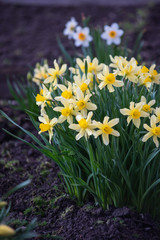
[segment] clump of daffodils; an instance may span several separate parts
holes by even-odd
[[[126,131],[129,130],[131,123],[135,129],[143,129],[149,131],[142,138],[143,143],[152,137],[157,148],[159,146],[160,130],[160,107],[154,98],[154,94],[150,94],[154,88],[160,84],[160,75],[155,69],[155,64],[148,68],[145,66],[138,65],[137,60],[133,58],[129,59],[119,56],[114,57],[110,56],[111,62],[109,66],[103,63],[99,63],[98,59],[87,57],[83,59],[77,58],[75,67],[67,68],[66,64],[59,66],[55,59],[54,62],[54,68],[48,68],[47,75],[40,87],[40,91],[36,97],[36,102],[40,109],[41,115],[39,118],[40,123],[39,127],[40,129],[39,133],[48,132],[50,144],[54,133],[58,127],[59,129],[61,124],[65,124],[70,132],[76,133],[75,138],[77,141],[84,137],[87,141],[91,136],[96,140],[100,135],[104,145],[109,145],[111,137],[120,137],[120,132],[118,131],[125,122]],[[127,96],[127,92],[132,88],[132,91],[147,92],[139,98],[138,95],[132,99],[132,95],[127,101],[117,102],[118,97]],[[112,109],[107,100],[113,99],[112,105],[114,106]],[[70,73],[70,78],[66,77],[66,73],[67,69]],[[146,124],[150,121],[150,126]]]

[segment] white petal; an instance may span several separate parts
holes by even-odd
[[[119,29],[119,25],[116,23],[112,23],[111,28],[115,30],[118,30]]]
[[[118,37],[117,37],[113,39],[113,43],[117,45],[119,45],[121,41],[122,40]]]

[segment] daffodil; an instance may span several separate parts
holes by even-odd
[[[53,83],[53,87],[56,87],[58,79],[58,77],[62,76],[65,72],[67,67],[66,63],[65,65],[64,63],[61,68],[58,66],[60,65],[58,65],[56,60],[54,60],[54,68],[50,68],[48,69],[48,73],[49,77],[45,79],[44,83]]]
[[[119,76],[123,76],[126,80],[127,79],[132,82],[137,83],[138,81],[138,73],[140,69],[140,66],[137,66],[137,62],[136,62],[135,58],[133,58],[126,64],[128,65],[124,65],[122,61],[119,61],[118,65],[118,69],[120,69],[116,72]]]
[[[125,58],[121,56],[115,56],[114,58],[110,55],[111,64],[109,66],[113,68],[116,68],[116,70],[119,66],[120,61],[121,63],[121,65],[125,67],[128,63],[127,58],[126,60],[126,56]]]
[[[149,113],[151,112],[155,109],[151,108],[155,103],[157,101],[153,100],[152,100],[147,103],[146,99],[143,95],[141,98],[141,102],[143,102],[144,106],[143,104],[142,111],[144,111]]]
[[[78,23],[75,19],[74,17],[71,17],[70,21],[67,22],[65,26],[64,33],[63,31],[64,35],[68,36],[68,39],[72,39],[73,37],[73,35],[75,31],[75,29],[78,24]]]
[[[90,34],[90,29],[87,27],[81,28],[83,27],[78,26],[77,28],[76,26],[76,30],[74,34],[73,33],[73,38],[75,41],[75,46],[77,47],[82,46],[84,47],[88,47],[90,42],[94,39],[93,38]]]
[[[77,66],[80,68],[83,73],[85,73],[85,62],[87,62],[87,67],[88,73],[92,73],[96,74],[102,70],[104,65],[104,64],[101,63],[100,65],[99,62],[97,58],[94,58],[91,62],[91,59],[88,55],[86,58],[82,60],[79,58],[76,59]],[[71,68],[72,72],[75,73],[78,71],[73,70],[73,68]]]
[[[160,84],[160,74],[158,74],[157,70],[155,70],[156,65],[154,64],[149,68],[148,68],[145,66],[142,67],[141,70],[139,81],[140,86],[141,85],[145,85],[148,89],[152,86],[152,84],[156,83],[154,84]]]
[[[155,112],[155,114],[157,118],[157,122],[160,122],[160,107],[156,107]]]
[[[155,70],[156,65],[154,63],[149,69],[149,73],[151,76],[152,82],[156,84],[160,84],[160,74],[158,74],[157,70]]]
[[[109,144],[109,135],[112,135],[117,137],[120,136],[119,132],[113,129],[112,127],[116,125],[117,123],[118,125],[119,119],[117,118],[113,119],[109,121],[109,117],[107,116],[105,116],[103,122],[103,123],[95,121],[93,121],[93,125],[94,124],[96,128],[100,129],[99,130],[95,132],[94,133],[95,138],[96,138],[100,135],[102,135],[102,139],[104,144],[107,145]]]
[[[72,92],[72,86],[71,82],[68,81],[67,84],[68,82],[68,89],[65,85],[61,84],[58,84],[57,87],[62,91],[61,96],[59,96],[55,97],[56,102],[57,101],[62,101],[60,100],[64,98],[67,99],[71,99],[73,97]]]
[[[39,87],[40,85],[48,76],[48,64],[46,63],[43,65],[38,65],[34,70],[34,74],[32,79],[33,83],[34,81]]]
[[[82,115],[78,115],[77,114],[76,119],[78,123],[79,124],[73,124],[69,125],[69,128],[74,130],[78,132],[79,132],[76,136],[76,140],[78,140],[84,136],[86,139],[86,140],[93,134],[95,126],[94,128],[94,126],[91,121],[92,115],[93,117],[93,112],[89,112],[87,117],[85,119]]]
[[[143,125],[143,127],[148,131],[147,135],[146,133],[142,139],[143,142],[145,142],[151,137],[153,137],[153,140],[157,148],[158,146],[159,148],[159,143],[158,138],[160,138],[160,125],[157,126],[156,124],[157,122],[156,116],[154,115],[152,115],[150,121],[150,126],[149,126],[146,124]]]
[[[143,117],[149,117],[149,113],[142,111],[142,108],[144,104],[142,103],[144,102],[142,102],[135,104],[134,102],[130,102],[130,109],[124,108],[125,109],[120,109],[121,114],[126,115],[128,115],[127,122],[129,126],[130,121],[132,120],[134,125],[138,128],[139,128],[140,124],[140,118]]]
[[[150,89],[152,85],[152,80],[150,74],[145,75],[147,74],[140,74],[139,76],[138,83],[139,81],[139,85],[143,85],[148,89]]]
[[[51,92],[44,86],[46,85],[42,85],[42,89],[41,89],[39,94],[37,94],[36,99],[36,103],[39,107],[40,105],[42,109],[43,110],[46,105],[46,103],[50,105],[50,101],[51,101],[53,100],[51,96]]]
[[[119,25],[116,23],[112,23],[112,25],[111,26],[105,25],[104,27],[104,31],[101,35],[101,38],[105,40],[106,40],[107,45],[111,45],[112,43],[116,45],[119,45],[121,41],[121,36],[123,35],[124,31],[121,29],[119,29]]]
[[[114,73],[109,73],[109,67],[106,65],[105,64],[103,71],[103,73],[99,73],[97,76],[99,80],[100,79],[102,81],[99,85],[99,88],[102,89],[106,86],[107,86],[107,87],[109,91],[109,92],[113,92],[115,91],[113,87],[113,86],[116,87],[122,87],[124,85],[123,81],[116,80],[116,77]]]
[[[71,99],[70,102],[71,104],[72,102],[75,106],[75,110],[77,111],[81,111],[81,114],[84,116],[88,115],[87,114],[87,110],[91,110],[92,111],[97,109],[97,106],[94,104],[90,102],[90,98],[92,95],[93,94],[88,94],[84,95],[84,93],[78,88],[77,87],[75,99]]]
[[[84,73],[82,77],[82,79],[80,75],[76,75],[73,77],[75,82],[73,84],[74,91],[76,90],[74,89],[80,88],[83,93],[89,91],[89,89],[90,79],[86,79],[86,77]]]
[[[14,236],[16,232],[15,231],[14,229],[4,224],[0,224],[0,237],[9,237]]]
[[[50,120],[48,116],[49,115],[43,114],[43,116],[41,116],[38,118],[40,122],[42,122],[39,126],[40,130],[39,133],[40,135],[43,131],[44,132],[48,131],[49,135],[49,141],[51,144],[51,140],[53,135],[53,128],[57,123],[58,122],[57,118],[54,118]]]
[[[61,123],[63,123],[66,119],[68,123],[71,124],[73,123],[73,115],[76,115],[77,113],[74,109],[74,105],[70,103],[69,102],[68,100],[64,98],[65,99],[61,99],[61,103],[63,104],[63,107],[56,107],[52,109],[55,111],[61,112],[61,116],[58,118],[58,122]]]

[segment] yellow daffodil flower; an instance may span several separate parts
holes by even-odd
[[[152,84],[152,80],[150,75],[148,74],[149,75],[144,74],[140,74],[139,76],[139,80],[138,78],[139,85],[145,85],[148,90],[150,88]]]
[[[46,85],[42,85],[42,90],[41,88],[40,94],[37,94],[36,99],[36,103],[39,107],[40,105],[42,109],[43,110],[46,105],[47,102],[50,106],[50,101],[51,101],[53,100],[51,96],[51,92],[44,86]]]
[[[151,112],[155,109],[153,108],[151,108],[155,103],[157,101],[153,100],[152,100],[147,103],[146,99],[143,95],[141,98],[141,102],[143,102],[144,106],[143,104],[142,111],[144,111],[149,113]]]
[[[91,62],[91,59],[88,55],[86,58],[82,60],[79,58],[76,59],[77,67],[78,65],[77,69],[75,68],[70,68],[70,71],[74,74],[80,74],[79,71],[78,67],[80,68],[83,73],[85,73],[85,62],[87,62],[88,72],[89,73],[94,73],[95,75],[99,72],[102,71],[104,64],[99,64],[99,62],[97,58],[94,58]]]
[[[74,130],[78,132],[80,132],[76,135],[76,139],[77,141],[84,136],[86,139],[87,140],[93,133],[93,129],[95,128],[91,121],[92,115],[93,117],[93,112],[89,112],[87,117],[85,118],[81,115],[77,115],[76,119],[78,122],[78,124],[73,124],[69,125],[69,128]]]
[[[112,62],[109,66],[116,69],[119,67],[120,61],[121,63],[121,64],[124,68],[128,63],[128,62],[126,58],[125,56],[125,58],[120,56],[115,56],[114,58],[110,55],[109,55],[111,62]]]
[[[43,131],[44,132],[48,131],[49,135],[49,141],[51,144],[51,140],[53,135],[53,128],[57,123],[58,122],[57,118],[54,118],[50,120],[48,116],[45,114],[42,115],[44,116],[41,116],[38,118],[40,122],[42,122],[39,126],[40,130],[39,133],[40,135]]]
[[[146,124],[143,125],[143,127],[148,131],[147,135],[146,133],[142,139],[143,142],[145,142],[151,137],[153,137],[153,142],[155,143],[156,147],[159,147],[159,143],[158,138],[160,138],[160,125],[157,126],[156,124],[157,120],[155,115],[152,115],[150,121],[150,127]]]
[[[110,121],[109,122],[109,117],[107,116],[105,117],[104,118],[103,123],[95,121],[93,121],[93,125],[94,124],[96,128],[99,128],[99,130],[95,132],[94,133],[95,138],[96,138],[100,135],[102,135],[102,139],[104,144],[107,145],[109,144],[109,135],[113,135],[117,137],[120,136],[119,132],[113,129],[112,127],[116,125],[117,123],[118,125],[119,119],[117,118],[113,119]]]
[[[71,99],[70,102],[71,104],[72,102],[75,106],[75,110],[77,111],[81,111],[81,114],[84,116],[88,115],[87,114],[87,110],[96,110],[97,108],[97,106],[89,101],[91,96],[92,96],[92,94],[88,94],[84,95],[84,93],[79,89],[81,88],[77,88],[76,93],[75,99]]]
[[[39,87],[40,85],[48,76],[48,65],[46,62],[43,66],[39,65],[39,67],[35,68],[34,71],[34,75],[32,79],[33,83],[34,81]]]
[[[63,107],[56,107],[52,109],[55,111],[61,112],[61,116],[58,119],[58,123],[63,123],[66,119],[68,123],[71,124],[73,123],[73,115],[76,115],[77,113],[74,109],[74,105],[70,103],[69,102],[67,99],[61,99],[61,103],[63,104]]]
[[[58,79],[58,77],[63,75],[66,70],[67,66],[66,64],[63,64],[61,68],[59,68],[59,65],[58,65],[56,60],[54,60],[54,68],[50,68],[48,69],[48,73],[49,77],[46,79],[45,79],[44,83],[53,83],[53,87],[56,87]]]
[[[74,82],[73,86],[74,88],[74,93],[78,87],[80,88],[83,93],[85,92],[89,93],[89,89],[88,87],[90,83],[90,79],[86,79],[86,77],[84,73],[82,79],[80,75],[76,75],[73,77],[75,82]]]
[[[138,82],[138,78],[137,76],[140,69],[140,65],[138,68],[136,60],[133,57],[128,63],[128,64],[124,66],[122,62],[119,62],[118,66],[119,70],[117,73],[118,75],[122,76],[126,79],[127,79],[132,82],[136,83]]]
[[[61,96],[59,96],[55,97],[55,100],[58,101],[62,101],[60,100],[64,98],[67,99],[71,99],[73,97],[72,94],[72,85],[69,81],[68,84],[68,89],[65,85],[59,84],[56,86],[62,91]]]
[[[102,89],[106,86],[107,86],[107,87],[109,91],[109,92],[113,92],[115,91],[113,87],[113,86],[116,87],[122,87],[124,85],[123,81],[116,80],[116,78],[115,74],[111,73],[109,73],[109,68],[106,64],[103,70],[103,73],[101,73],[97,75],[98,79],[100,79],[102,81],[99,85],[99,88]]]
[[[156,65],[154,63],[149,69],[149,73],[151,76],[152,82],[156,84],[160,84],[160,74],[158,74],[157,70],[155,70]]]
[[[146,112],[142,111],[142,108],[144,104],[142,103],[144,102],[137,103],[136,106],[134,102],[130,102],[130,109],[124,108],[125,109],[120,109],[121,114],[126,115],[128,115],[127,122],[129,126],[130,121],[132,120],[134,125],[138,128],[139,128],[140,124],[140,117],[149,117],[149,114]]]

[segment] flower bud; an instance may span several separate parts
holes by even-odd
[[[7,205],[7,202],[3,201],[0,201],[0,209]]]
[[[8,226],[4,224],[0,224],[0,237],[9,237],[14,235],[15,234],[15,230]]]

